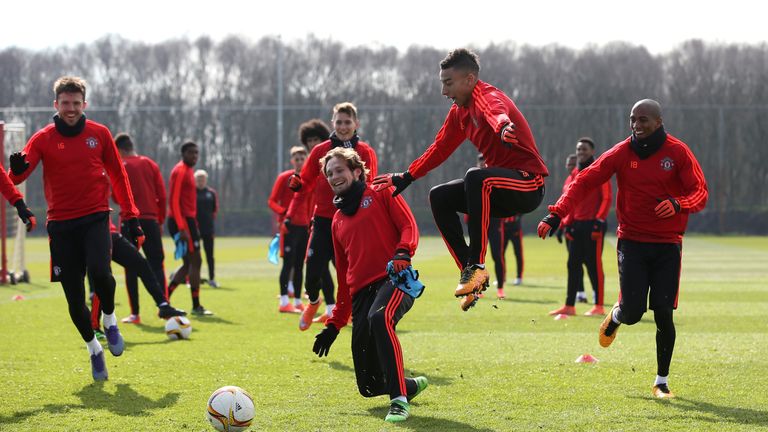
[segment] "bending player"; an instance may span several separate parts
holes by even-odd
[[[689,215],[704,209],[708,196],[707,185],[699,164],[686,144],[666,132],[663,125],[661,106],[655,100],[645,99],[634,104],[630,114],[631,136],[604,153],[577,176],[555,205],[549,207],[550,214],[538,224],[538,235],[543,238],[558,227],[562,218],[572,213],[576,207],[592,190],[598,188],[616,174],[618,187],[616,209],[618,221],[618,239],[617,248],[620,288],[619,302],[615,304],[602,323],[599,330],[599,342],[604,348],[611,345],[621,324],[632,325],[640,321],[649,304],[654,313],[656,329],[657,376],[652,389],[653,395],[659,398],[673,397],[668,385],[668,377],[676,335],[672,314],[678,303],[682,242]]]
[[[338,303],[324,330],[316,336],[313,351],[320,357],[327,355],[340,330],[352,315],[352,353],[358,389],[365,398],[388,394],[390,398],[390,408],[385,420],[389,422],[405,421],[411,412],[409,402],[429,385],[425,377],[406,378],[404,374],[402,352],[396,333],[396,325],[410,309],[423,288],[412,276],[413,272],[410,263],[418,243],[418,229],[411,211],[402,197],[392,197],[389,189],[376,192],[366,184],[366,167],[360,156],[351,149],[335,148],[322,158],[323,171],[335,195],[333,202],[338,211],[334,214],[332,229],[338,281]],[[395,284],[392,278],[409,277],[408,283]]]
[[[395,196],[400,193],[413,182],[444,162],[465,140],[469,140],[486,158],[486,168],[470,168],[463,177],[434,187],[430,192],[429,199],[435,221],[461,273],[454,295],[462,298],[461,308],[465,311],[472,307],[488,285],[489,275],[485,267],[485,259],[489,221],[491,217],[507,217],[531,212],[539,206],[544,194],[544,178],[549,173],[540,156],[527,121],[512,101],[504,92],[478,79],[480,68],[477,55],[465,49],[458,49],[449,53],[440,65],[440,78],[442,85],[442,94],[452,100],[453,104],[435,140],[420,157],[411,163],[407,172],[381,175],[374,180],[373,185],[395,186]],[[460,219],[456,212],[469,215],[469,245],[466,243]]]

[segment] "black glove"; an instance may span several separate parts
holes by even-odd
[[[599,219],[594,219],[593,224],[592,231],[598,233],[605,233],[607,229],[607,224],[605,220]]]
[[[121,233],[135,246],[140,249],[144,243],[145,235],[143,231],[137,218],[132,218],[126,220],[121,223]]]
[[[302,185],[302,180],[300,175],[296,173],[292,174],[289,180],[289,184],[288,186],[292,191],[297,192],[301,189]]]
[[[30,210],[25,203],[23,199],[19,199],[14,205],[16,207],[17,211],[19,217],[26,226],[26,231],[29,232],[33,230],[36,226],[36,218]]]
[[[328,324],[320,333],[316,335],[316,339],[313,348],[313,352],[320,357],[327,356],[329,352],[331,346],[335,340],[339,332],[332,324]]]
[[[398,249],[396,253],[392,260],[393,264],[394,270],[397,273],[407,268],[411,263],[411,258],[407,250]]]
[[[555,233],[558,243],[562,243],[563,241],[563,231],[562,226],[560,229],[559,227]]]
[[[12,173],[16,175],[20,175],[26,171],[29,166],[29,162],[26,159],[26,154],[20,151],[11,154],[9,158]]]
[[[561,222],[561,217],[554,213],[550,213],[550,214],[544,217],[538,225],[537,229],[537,233],[540,238],[544,239],[547,235],[552,236],[559,227]]]
[[[411,174],[407,170],[406,172],[400,173],[385,174],[377,176],[373,181],[372,185],[382,185],[378,187],[385,187],[394,186],[395,189],[392,195],[393,197],[398,195],[401,193],[415,180]]]

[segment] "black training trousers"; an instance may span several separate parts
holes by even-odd
[[[567,263],[568,275],[566,305],[575,306],[577,292],[584,290],[583,281],[583,266],[585,266],[594,292],[594,305],[604,305],[604,272],[602,262],[602,255],[605,232],[595,230],[595,221],[573,221],[569,232],[573,239],[567,243],[569,253]]]
[[[313,218],[306,260],[306,269],[305,286],[310,302],[315,303],[318,299],[321,288],[326,304],[335,304],[334,292],[335,288],[329,269],[329,263],[335,260],[331,229],[331,219],[317,216]]]
[[[283,263],[279,278],[280,290],[280,295],[287,295],[289,280],[292,280],[294,289],[294,297],[301,298],[303,278],[304,256],[305,258],[308,239],[308,227],[285,223],[287,230],[283,237]]]

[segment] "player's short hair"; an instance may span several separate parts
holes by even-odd
[[[59,95],[62,93],[81,93],[84,101],[86,97],[86,83],[84,79],[74,76],[63,76],[54,81],[53,90],[55,95],[55,99],[58,100]]]
[[[358,119],[357,114],[357,108],[353,103],[349,102],[341,102],[343,103],[336,104],[333,109],[333,114],[335,115],[338,113],[344,113],[350,116],[356,120]]]
[[[327,152],[325,156],[321,158],[320,163],[323,175],[326,175],[326,164],[332,159],[337,157],[345,161],[350,170],[354,172],[354,169],[360,168],[362,172],[358,180],[365,182],[369,171],[366,167],[364,162],[356,151],[350,148],[336,147]]]
[[[194,172],[194,176],[195,178],[202,177],[208,178],[208,174],[206,170],[202,169],[199,169]]]
[[[580,137],[577,142],[581,142],[585,143],[589,145],[591,149],[595,150],[595,144],[593,140],[589,137]]]
[[[440,63],[441,70],[452,68],[474,73],[475,75],[479,75],[480,67],[479,59],[477,54],[465,48],[458,48],[448,53],[448,54]]]
[[[188,140],[181,145],[180,150],[181,154],[183,155],[184,152],[189,148],[194,147],[198,147],[198,146],[194,141]]]
[[[568,155],[567,154],[566,161],[573,160],[577,159],[577,155],[574,153],[572,153]]]
[[[117,134],[114,138],[115,143],[118,149],[124,151],[129,152],[134,150],[134,145],[131,138],[129,134],[124,132]]]
[[[305,146],[292,146],[290,150],[290,156],[292,157],[297,154],[302,154],[306,156],[308,154],[307,150]]]
[[[330,135],[330,129],[321,119],[312,119],[300,124],[298,132],[299,138],[301,143],[306,146],[309,139],[317,137],[323,141],[328,139]]]

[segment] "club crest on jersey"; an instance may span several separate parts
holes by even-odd
[[[373,202],[373,198],[370,196],[366,196],[361,200],[361,203],[360,207],[363,208],[368,208],[371,204]]]
[[[660,161],[660,165],[663,170],[666,171],[671,171],[674,167],[674,162],[670,157],[666,157]]]
[[[88,137],[85,141],[87,146],[91,149],[95,149],[98,145],[98,141],[96,138],[92,137]]]

